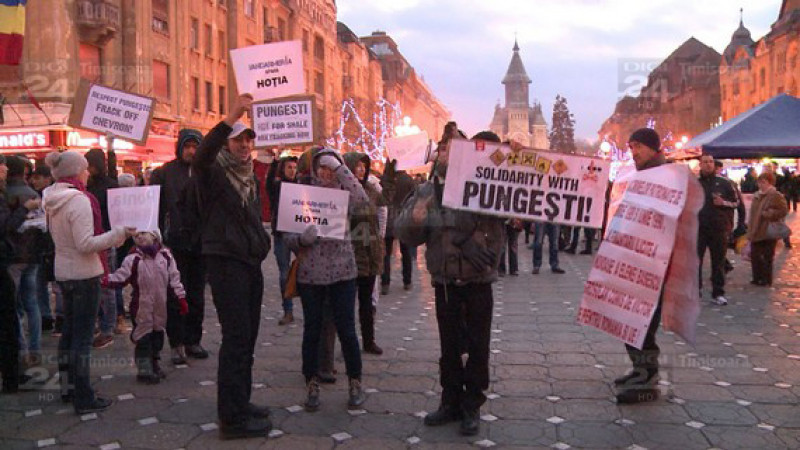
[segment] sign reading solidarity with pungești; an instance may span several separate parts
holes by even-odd
[[[386,139],[386,150],[388,159],[397,161],[396,170],[404,170],[414,169],[427,165],[427,151],[430,144],[427,132],[423,131],[422,133]]]
[[[599,228],[602,224],[609,169],[609,162],[594,158],[561,154],[529,149],[513,152],[508,146],[489,142],[454,139],[450,143],[447,176],[442,204],[452,208],[505,217]]]
[[[577,317],[579,323],[592,326],[637,348],[642,348],[647,330],[659,301],[670,261],[676,248],[676,231],[684,228],[679,221],[686,223],[684,212],[691,186],[689,178],[691,174],[687,168],[675,165],[665,165],[652,169],[631,172],[618,179],[613,187],[606,235],[594,261],[585,287]],[[692,328],[691,293],[687,291],[687,301],[680,314],[688,314],[678,330]],[[696,264],[681,265],[687,273],[683,284],[690,288],[694,279],[694,293],[696,297]],[[687,258],[696,253],[692,244],[689,252],[682,245],[680,252]],[[678,322],[671,317],[671,323]]]
[[[301,41],[286,41],[274,43],[265,44],[230,50],[230,55],[235,75],[238,92],[251,94],[254,101],[258,101],[304,93],[305,87],[303,64],[302,45]]]
[[[82,80],[76,93],[73,108],[70,114],[68,125],[75,127],[95,131],[103,134],[110,133],[115,136],[142,145],[146,142],[150,127],[155,99],[109,88]]]
[[[107,193],[108,197],[108,210],[109,220],[112,227],[122,226],[133,227],[140,231],[149,231],[158,230],[158,218],[160,195],[160,186],[140,186],[142,187],[119,188],[109,189]]]
[[[277,230],[294,233],[301,233],[311,225],[316,225],[319,237],[323,237],[344,240],[346,235],[349,198],[349,192],[344,190],[324,188],[300,184],[284,183],[281,188],[278,210],[278,217]]]
[[[255,147],[260,148],[281,145],[292,145],[314,143],[315,129],[314,115],[315,103],[313,97],[308,96],[289,99],[271,100],[252,104],[253,127],[256,133],[256,138],[254,142]]]

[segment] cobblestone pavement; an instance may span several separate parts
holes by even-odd
[[[212,358],[176,368],[166,361],[168,378],[157,387],[135,383],[131,341],[119,335],[111,347],[93,352],[92,374],[97,392],[115,398],[115,405],[103,413],[78,417],[58,399],[57,382],[52,379],[56,338],[44,337],[46,365],[33,375],[47,379],[50,389],[0,396],[0,448],[148,448],[152,449],[259,448],[362,448],[366,449],[499,447],[504,448],[668,448],[673,449],[800,448],[800,316],[799,250],[789,251],[778,245],[775,288],[755,288],[750,285],[749,263],[738,262],[728,281],[729,306],[711,306],[706,292],[699,321],[697,347],[691,347],[672,334],[659,332],[658,341],[662,349],[662,399],[652,404],[621,406],[614,402],[612,380],[630,367],[622,344],[593,329],[576,326],[574,317],[592,257],[560,254],[565,276],[544,271],[531,276],[530,252],[520,242],[521,276],[503,278],[496,284],[492,339],[490,400],[483,406],[481,434],[470,438],[459,436],[456,424],[431,429],[422,425],[422,415],[438,405],[437,359],[438,344],[432,292],[426,272],[415,270],[414,287],[408,293],[395,283],[390,294],[380,299],[377,336],[386,353],[382,356],[364,355],[364,382],[369,394],[363,411],[347,412],[343,360],[336,355],[340,378],[335,386],[323,385],[321,410],[315,413],[303,412],[304,386],[300,370],[301,318],[287,328],[276,325],[281,309],[276,293],[276,270],[272,254],[265,265],[266,283],[261,331],[256,354],[253,400],[272,406],[273,433],[269,439],[223,442],[217,438],[215,405],[217,353],[220,335],[213,305],[208,301],[204,343],[212,352]],[[792,217],[793,228],[800,230],[800,220]],[[421,248],[419,264],[424,266]]]

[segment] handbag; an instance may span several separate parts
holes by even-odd
[[[767,226],[765,238],[769,240],[780,240],[788,238],[791,234],[791,229],[787,226],[783,220],[779,221],[770,222]]]

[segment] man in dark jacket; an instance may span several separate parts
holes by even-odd
[[[277,160],[273,160],[266,178],[266,191],[269,197],[272,230],[274,243],[274,252],[279,270],[279,283],[282,300],[284,315],[279,321],[279,325],[286,325],[294,321],[293,314],[293,298],[283,298],[286,287],[290,265],[291,252],[284,242],[282,233],[277,230],[278,210],[282,183],[296,183],[298,159],[292,156],[288,156]]]
[[[381,278],[381,295],[388,295],[391,279],[391,260],[393,252],[393,244],[395,239],[394,226],[394,222],[399,213],[406,198],[414,191],[416,184],[411,176],[404,171],[396,172],[395,190],[392,201],[389,205],[389,210],[385,238],[385,249],[383,267],[383,272]],[[403,286],[406,291],[411,290],[412,264],[412,252],[415,248],[409,246],[402,242],[399,242],[401,258]]]
[[[493,305],[492,283],[497,280],[500,253],[505,240],[503,219],[442,207],[442,198],[447,168],[450,139],[459,135],[454,123],[449,123],[439,144],[433,179],[421,185],[406,202],[395,223],[395,234],[404,244],[412,246],[426,244],[426,261],[435,289],[436,314],[439,331],[441,352],[440,365],[440,383],[443,389],[441,403],[437,411],[428,414],[425,419],[426,426],[437,426],[461,419],[460,433],[473,436],[479,432],[480,418],[479,411],[486,398],[483,392],[489,385],[489,352],[491,321]],[[501,142],[493,132],[481,132],[472,139]],[[466,365],[461,361],[465,343],[467,347],[468,359]]]
[[[113,137],[107,135],[107,156],[101,148],[92,148],[85,154],[90,175],[87,185],[87,189],[98,201],[101,213],[103,231],[111,230],[108,214],[107,190],[118,187],[116,163],[116,155],[113,149]],[[100,333],[93,341],[93,348],[105,348],[113,343],[114,330],[117,323],[116,289],[111,288],[101,288],[100,313]],[[112,248],[104,253],[107,259],[106,266],[110,273],[116,269],[116,249]]]
[[[208,353],[200,344],[203,330],[205,274],[203,259],[200,253],[199,232],[194,232],[198,227],[193,217],[183,217],[190,213],[189,204],[197,205],[197,190],[196,181],[192,176],[192,162],[198,147],[203,137],[199,131],[192,129],[183,129],[179,132],[176,148],[176,158],[153,171],[150,181],[151,185],[160,185],[160,200],[159,223],[165,245],[171,249],[181,276],[181,281],[186,291],[186,299],[189,306],[188,314],[181,315],[178,299],[171,295],[168,302],[167,334],[172,352],[171,361],[177,365],[186,363],[186,356],[198,359],[208,358]]]
[[[208,278],[221,327],[222,341],[219,353],[217,393],[220,436],[224,439],[230,439],[267,436],[272,427],[267,417],[269,409],[250,404],[255,344],[259,330],[263,289],[263,276],[260,265],[270,250],[270,240],[262,225],[257,181],[254,174],[251,153],[255,132],[238,121],[251,108],[252,96],[245,94],[239,97],[226,119],[215,126],[203,139],[191,164],[198,178],[202,223],[202,254],[205,258]]]
[[[733,220],[734,212],[738,205],[738,200],[735,190],[728,180],[716,174],[715,162],[712,155],[702,155],[700,161],[700,175],[699,179],[705,194],[705,203],[698,215],[699,220],[698,253],[700,260],[699,277],[702,297],[702,262],[707,248],[711,254],[712,303],[725,306],[728,302],[724,295],[725,275],[725,256],[733,226]]]
[[[618,403],[627,404],[653,401],[658,398],[659,394],[657,387],[659,368],[658,358],[660,354],[660,349],[655,340],[655,336],[661,321],[661,314],[663,295],[663,289],[647,331],[641,350],[626,343],[627,352],[634,368],[629,373],[614,380],[615,385],[621,390],[616,397]],[[660,137],[655,131],[649,128],[642,128],[634,132],[628,141],[637,172],[658,167],[666,163],[665,155],[660,150]]]

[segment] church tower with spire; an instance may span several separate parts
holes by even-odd
[[[525,69],[520,56],[520,49],[515,39],[512,57],[505,76],[502,81],[505,89],[505,106],[501,107],[498,101],[490,128],[494,132],[504,141],[513,139],[527,147],[543,149],[549,148],[547,124],[543,116],[540,104],[535,103],[532,107],[530,103],[529,87],[532,82]]]

